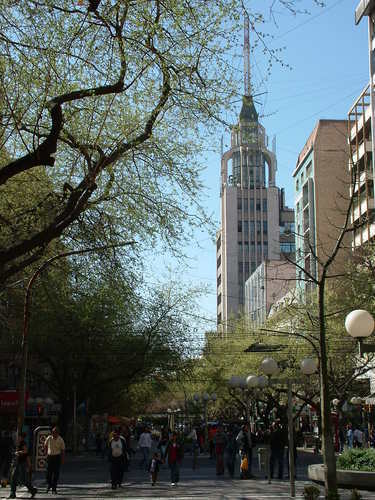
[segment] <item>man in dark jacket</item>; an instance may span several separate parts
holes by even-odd
[[[247,470],[245,470],[240,466],[240,479],[247,479],[252,478],[252,446],[253,446],[251,433],[247,424],[244,424],[241,429],[237,436],[236,441],[239,451],[241,462],[246,456],[247,460]]]
[[[273,478],[274,466],[277,461],[278,467],[278,479],[283,479],[283,471],[284,463],[285,447],[287,443],[287,437],[285,432],[283,428],[281,427],[280,422],[277,421],[272,423],[270,434],[270,477]]]

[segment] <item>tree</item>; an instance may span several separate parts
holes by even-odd
[[[94,238],[115,238],[117,242],[137,239],[138,246],[153,244],[158,235],[175,250],[178,242],[185,241],[183,236],[188,224],[198,225],[208,220],[200,205],[199,194],[201,186],[196,155],[201,151],[203,135],[211,133],[223,111],[232,101],[237,84],[227,55],[237,34],[244,4],[237,0],[218,0],[212,4],[199,0],[159,0],[43,1],[14,2],[7,0],[2,4],[0,23],[1,68],[0,89],[0,149],[7,152],[0,162],[0,199],[11,198],[12,180],[17,187],[26,173],[33,175],[37,168],[45,172],[34,176],[39,197],[33,203],[12,211],[7,218],[4,206],[0,208],[0,219],[13,239],[0,242],[0,280],[1,284],[42,256],[51,241],[64,236],[65,244],[76,244],[83,235],[76,227],[90,228]],[[249,12],[251,25],[269,58],[280,61],[278,53],[265,44],[262,31],[255,27],[265,21],[261,14]],[[295,12],[295,1],[279,0],[280,5]],[[26,209],[28,222],[20,227]],[[272,16],[275,2],[269,2]]]

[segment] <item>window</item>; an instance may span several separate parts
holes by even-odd
[[[259,211],[261,210],[261,205],[260,200],[257,200],[256,205],[256,210]]]
[[[249,275],[249,262],[245,262],[245,271],[246,279]]]
[[[268,228],[268,224],[266,220],[264,220],[263,223],[263,232],[265,236],[267,233]]]
[[[296,190],[298,193],[299,189],[299,182],[297,178],[296,183]]]
[[[248,221],[246,220],[244,220],[243,223],[243,231],[244,233],[248,233],[249,229]]]
[[[217,279],[217,286],[218,288],[221,284],[221,274],[220,274]]]
[[[221,303],[221,293],[220,293],[217,298],[217,305],[220,305]]]
[[[246,211],[247,213],[248,209],[248,199],[246,196],[243,200],[243,207],[244,211]]]
[[[294,243],[290,243],[284,242],[280,244],[280,249],[282,253],[294,253],[295,251],[295,245]]]
[[[250,212],[254,212],[254,199],[252,198],[250,198]]]
[[[240,197],[238,198],[237,199],[237,209],[240,210],[242,209],[242,198]]]
[[[263,200],[263,211],[266,212],[267,212],[267,200],[265,197]]]
[[[238,221],[238,232],[242,232],[242,221],[240,221],[242,220]]]
[[[221,256],[220,254],[217,260],[217,268],[219,268],[221,264]]]
[[[221,246],[221,236],[219,236],[217,240],[217,250],[219,250]]]

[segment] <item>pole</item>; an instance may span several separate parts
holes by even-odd
[[[76,455],[77,453],[77,390],[75,385],[74,384],[73,393],[73,454]]]
[[[294,428],[293,424],[292,403],[292,385],[290,380],[287,380],[288,400],[287,414],[288,418],[288,423],[289,445],[289,466],[290,488],[290,496],[295,498],[295,476],[294,453]]]
[[[208,435],[208,430],[207,413],[207,401],[204,401],[204,410],[205,428],[205,446],[207,452],[209,450]]]

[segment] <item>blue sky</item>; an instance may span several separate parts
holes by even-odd
[[[363,19],[357,27],[354,23],[354,12],[359,0],[326,0],[324,9],[314,6],[312,0],[300,0],[297,4],[300,9],[308,9],[311,14],[294,16],[277,8],[277,26],[270,22],[265,29],[275,37],[271,43],[276,47],[286,47],[282,54],[283,61],[292,67],[291,71],[274,64],[271,75],[265,85],[258,86],[265,73],[262,53],[251,54],[252,80],[256,93],[263,93],[258,98],[257,108],[270,140],[276,134],[278,167],[277,186],[285,188],[287,204],[294,207],[294,196],[292,176],[297,157],[318,119],[346,119],[349,108],[368,82],[368,49],[367,18]],[[197,333],[200,337],[205,331],[216,327],[216,259],[215,246],[207,232],[202,232],[196,235],[201,248],[195,244],[187,245],[186,250],[189,257],[189,271],[180,273],[180,280],[195,285],[206,283],[210,291],[202,297],[197,315],[199,324]],[[203,177],[206,188],[206,206],[209,212],[213,213],[219,228],[220,212],[219,181],[220,165],[220,155],[208,152],[206,167]],[[271,3],[263,0],[250,0],[251,8],[261,8]],[[242,60],[240,56],[234,63],[238,65],[238,72],[242,73]],[[223,129],[224,144],[229,145],[229,133]],[[242,38],[238,43],[238,55],[242,55]],[[219,151],[220,135],[216,146]],[[236,121],[234,116],[229,121]]]

